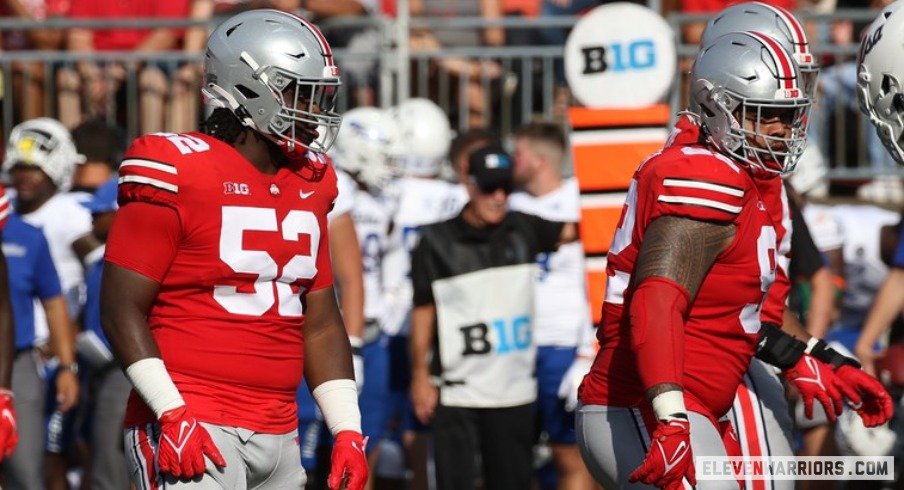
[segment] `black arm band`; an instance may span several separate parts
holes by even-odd
[[[844,365],[850,365],[860,370],[861,365],[857,360],[843,355],[830,347],[822,340],[818,340],[810,350],[809,354],[818,360],[826,363],[832,365],[834,369],[837,369]]]
[[[758,346],[755,357],[769,364],[784,370],[792,367],[798,362],[805,352],[806,348],[806,344],[787,334],[780,329],[777,325],[769,323],[763,323],[759,332]]]

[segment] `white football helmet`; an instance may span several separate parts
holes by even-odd
[[[448,117],[437,104],[427,99],[421,98],[414,98],[406,101],[397,106],[390,109],[391,119],[400,126],[401,140],[401,152],[398,157],[406,175],[420,177],[433,177],[439,175],[451,144],[452,133]]]
[[[805,147],[806,133],[810,99],[801,84],[801,72],[791,53],[770,36],[755,32],[734,32],[719,37],[700,51],[692,68],[690,78],[691,88],[689,110],[698,116],[708,142],[719,151],[754,169],[776,174],[792,172]],[[790,135],[786,137],[768,134],[761,127],[760,120],[777,117],[790,126]],[[745,121],[754,123],[754,130],[745,129]],[[761,141],[759,145],[750,142]]]
[[[803,25],[789,12],[782,8],[759,2],[744,2],[727,7],[709,21],[706,26],[701,39],[701,45],[706,46],[720,36],[732,32],[756,31],[771,36],[782,44],[784,48],[794,55],[803,75],[803,88],[812,99],[815,95],[816,85],[819,72],[818,58],[810,51],[809,43]]]
[[[51,180],[59,191],[65,192],[70,188],[75,166],[86,161],[85,156],[78,153],[69,131],[57,120],[49,118],[37,118],[21,123],[13,128],[7,142],[2,171],[7,174],[15,165],[33,165],[39,167]]]
[[[904,2],[896,1],[883,10],[866,30],[862,38],[858,59],[858,95],[861,111],[868,115],[875,128],[878,135],[894,159],[900,164],[904,164],[904,143],[901,138],[904,131],[904,40],[904,13],[900,12],[900,8]]]
[[[397,123],[384,111],[374,107],[358,107],[343,114],[343,124],[338,134],[336,142],[329,154],[336,166],[346,171],[373,191],[381,190],[387,187],[390,182],[401,175],[401,170],[395,157],[399,152],[400,136]]]
[[[257,9],[238,14],[220,24],[213,32],[208,40],[205,63],[205,75],[202,91],[208,106],[229,108],[242,123],[266,136],[292,153],[299,149],[309,149],[316,152],[325,152],[333,144],[342,119],[335,110],[340,78],[329,44],[316,26],[301,17],[275,10]]]
[[[865,427],[859,415],[854,410],[846,409],[838,418],[835,433],[835,438],[840,454],[846,456],[886,456],[893,455],[897,440],[895,432],[886,424],[871,428]]]

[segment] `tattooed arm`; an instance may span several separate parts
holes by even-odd
[[[670,367],[661,356],[663,351],[683,353],[683,330],[686,312],[718,255],[728,248],[735,236],[736,228],[733,224],[721,224],[671,216],[657,218],[647,227],[639,253],[634,276],[635,292],[630,309],[632,333],[639,364],[664,366],[665,370],[656,369],[649,373],[640,372],[641,378],[647,388],[647,399],[651,401],[657,396],[669,391],[682,391],[681,385],[671,379],[683,372],[683,360],[679,354]],[[652,358],[644,362],[645,353]],[[650,346],[651,342],[663,347]]]

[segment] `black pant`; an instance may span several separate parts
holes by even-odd
[[[478,475],[477,454],[481,455],[484,488],[488,490],[522,490],[530,488],[532,477],[532,448],[534,440],[535,416],[533,403],[509,408],[470,408],[438,406],[433,422],[437,484],[439,490],[466,490],[475,488],[475,482]]]

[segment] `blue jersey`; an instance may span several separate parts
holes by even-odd
[[[48,243],[41,230],[24,222],[17,214],[12,214],[3,232],[3,250],[8,266],[9,287],[14,319],[17,350],[32,347],[35,341],[34,299],[45,300],[62,294],[59,277],[51,256]]]
[[[94,332],[107,348],[111,348],[109,342],[106,338],[102,329],[100,318],[100,300],[101,280],[104,260],[97,260],[89,269],[85,277],[87,296],[84,310],[84,326],[86,330]]]
[[[892,261],[892,265],[897,268],[904,268],[904,226],[902,226],[899,236],[899,240]]]

